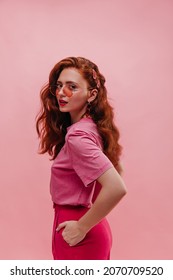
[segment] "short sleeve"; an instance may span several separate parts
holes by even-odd
[[[95,137],[90,133],[85,132],[81,131],[76,131],[68,135],[67,142],[69,154],[71,160],[72,166],[76,173],[80,178],[86,187],[90,185],[93,182],[105,172],[113,166],[111,162],[102,151],[101,147]]]

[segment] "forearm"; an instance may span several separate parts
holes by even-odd
[[[57,230],[63,229],[62,235],[64,239],[70,246],[74,246],[80,242],[85,237],[87,232],[94,226],[98,223],[111,211],[113,207],[115,207],[122,197],[125,195],[126,191],[125,186],[121,178],[117,172],[113,167],[108,170],[96,180],[101,184],[102,188],[97,198],[92,206],[85,215],[81,217],[78,221],[70,220],[72,221],[65,221],[57,226]]]
[[[111,174],[109,180],[100,180],[101,182],[102,188],[97,198],[92,206],[84,216],[78,221],[80,226],[87,232],[94,226],[112,210],[126,193],[126,190],[122,180],[121,181],[120,177],[116,177],[116,180]]]

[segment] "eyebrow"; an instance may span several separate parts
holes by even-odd
[[[77,83],[73,81],[66,81],[65,84],[67,85],[74,84],[78,87],[79,87],[81,86]],[[62,82],[57,80],[56,84],[64,84]]]
[[[80,85],[76,82],[72,81],[66,81],[65,84],[68,84],[73,83],[77,85]],[[57,83],[63,83],[59,80],[57,80]]]

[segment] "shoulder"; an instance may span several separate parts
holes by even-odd
[[[97,126],[92,119],[88,118],[84,118],[74,124],[71,125],[68,129],[66,136],[66,138],[68,138],[74,135],[75,136],[89,135],[91,136],[95,135],[95,136],[99,137],[99,132],[98,134]]]
[[[74,124],[69,127],[66,136],[66,142],[73,145],[80,145],[86,143],[92,142],[99,146],[101,146],[101,142],[102,142],[101,138],[97,129],[97,126],[92,119],[81,119],[80,121]]]

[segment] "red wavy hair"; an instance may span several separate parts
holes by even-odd
[[[87,59],[80,57],[68,57],[57,63],[51,71],[49,77],[49,83],[44,86],[40,91],[41,107],[40,111],[37,115],[36,120],[36,127],[38,135],[40,139],[39,150],[40,154],[48,153],[52,158],[50,160],[54,160],[60,151],[65,142],[65,136],[67,132],[67,127],[71,125],[70,114],[60,112],[57,100],[50,92],[50,86],[55,85],[59,76],[63,69],[68,68],[76,68],[87,82],[90,88],[97,88],[98,92],[97,97],[90,104],[90,116],[97,126],[98,132],[99,132],[103,142],[103,151],[113,164],[117,171],[121,174],[122,169],[120,163],[120,157],[122,150],[122,146],[118,143],[120,135],[119,131],[113,122],[114,116],[113,109],[109,103],[107,97],[107,91],[105,87],[105,79],[98,69],[97,65]],[[92,74],[94,69],[94,75]]]

